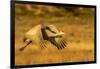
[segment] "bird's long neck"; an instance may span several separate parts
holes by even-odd
[[[41,32],[44,40],[47,40],[48,38],[48,36],[45,30],[45,28],[41,28]]]

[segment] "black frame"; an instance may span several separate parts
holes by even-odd
[[[69,4],[57,3],[53,3],[41,2],[27,1],[11,1],[10,4],[11,2],[10,6],[11,4],[11,11],[10,9],[11,19],[10,17],[11,21],[10,19],[11,23],[10,27],[11,25],[10,32],[10,41],[11,47],[10,45],[11,52],[10,50],[11,55],[10,62],[11,60],[10,64],[10,66],[12,69],[15,68],[23,68],[36,67],[52,66],[65,65],[72,65],[81,64],[85,64],[96,63],[97,60],[96,55],[96,5],[85,5],[77,4],[79,5],[73,4]],[[15,46],[14,48],[15,42],[15,3],[17,3],[26,4],[24,3],[33,4],[33,3],[36,4],[50,5],[64,6],[65,5],[70,6],[74,6],[78,7],[79,6],[93,8],[95,9],[95,13],[93,14],[95,14],[94,27],[94,32],[95,30],[94,37],[94,47],[95,45],[94,50],[94,61],[79,62],[75,62],[65,63],[61,63],[49,64],[45,64],[31,65],[23,65],[15,66]]]

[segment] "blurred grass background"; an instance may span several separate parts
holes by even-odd
[[[17,65],[40,64],[56,63],[73,62],[79,62],[90,61],[94,61],[94,11],[95,13],[94,8],[76,7],[70,7],[66,5],[67,6],[56,6],[44,5],[26,4],[16,4],[15,7],[15,64]],[[55,25],[57,28],[65,32],[66,33],[65,37],[67,40],[68,45],[65,49],[61,50],[57,50],[57,48],[53,46],[52,47],[50,43],[48,43],[48,47],[42,50],[39,47],[32,44],[28,47],[22,52],[19,51],[19,48],[23,46],[23,38],[25,33],[29,30],[36,25],[40,24],[42,22]]]

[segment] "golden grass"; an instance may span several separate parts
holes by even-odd
[[[81,44],[80,42],[80,44],[76,43],[72,43],[68,45],[72,45],[70,46],[69,46],[62,50],[58,50],[54,47],[50,47],[51,45],[46,48],[41,50],[41,49],[34,47],[36,46],[31,46],[26,49],[22,52],[19,51],[19,53],[17,48],[16,53],[16,65],[30,64],[34,64],[32,65],[37,64],[44,64],[53,63],[57,63],[72,62],[80,62],[89,61],[93,61],[94,59],[94,53],[93,48],[89,48],[88,46],[87,48],[85,47],[90,45],[94,46],[92,44],[88,43],[84,45],[84,43]]]
[[[78,17],[74,16],[63,16],[59,17],[55,16],[49,17],[38,17],[23,15],[19,15],[17,16],[16,14],[15,21],[15,64],[18,65],[25,65],[34,64],[32,65],[39,64],[44,64],[57,63],[74,62],[79,62],[90,61],[94,61],[94,15],[83,15]],[[47,48],[43,49],[40,49],[40,47],[33,44],[30,45],[22,52],[19,51],[19,48],[23,46],[23,44],[24,44],[22,40],[23,40],[23,37],[26,32],[34,26],[41,23],[41,19],[44,22],[55,25],[56,26],[60,29],[62,30],[66,33],[65,38],[67,39],[67,43],[68,43],[67,47],[61,50],[59,50],[54,46],[52,46],[49,42]]]

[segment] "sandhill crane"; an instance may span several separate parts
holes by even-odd
[[[65,39],[63,37],[64,33],[60,31],[53,25],[50,25],[41,24],[37,25],[30,30],[26,33],[24,39],[25,44],[21,49],[20,47],[20,51],[23,51],[29,44],[33,42],[35,44],[36,44],[42,48],[45,48],[46,46],[46,41],[50,42],[52,44],[58,48],[58,49],[62,49],[66,47],[66,43],[67,44]]]

